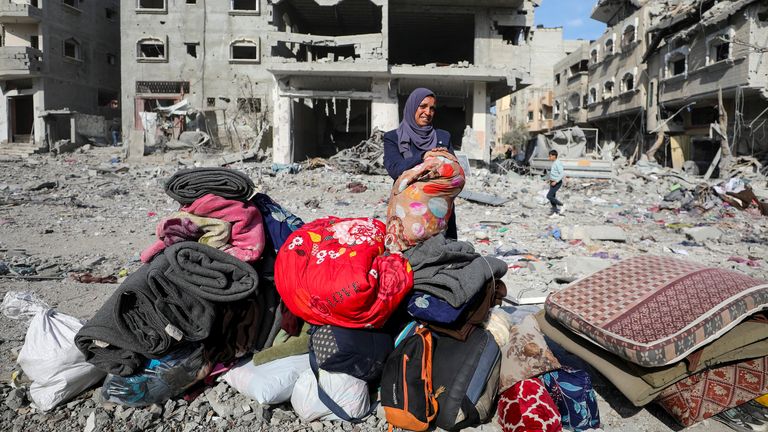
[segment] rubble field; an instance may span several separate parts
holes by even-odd
[[[754,207],[744,210],[711,199],[705,211],[690,199],[706,201],[700,194],[674,191],[694,191],[703,180],[667,170],[642,171],[636,166],[623,169],[611,180],[571,179],[558,196],[566,205],[564,217],[550,219],[544,180],[539,177],[492,173],[486,169],[472,169],[465,190],[493,195],[510,200],[496,208],[457,198],[456,209],[460,240],[471,241],[479,252],[501,256],[511,265],[506,281],[510,298],[533,303],[575,279],[626,257],[649,254],[687,259],[717,267],[735,269],[757,278],[768,279],[768,219]],[[9,291],[32,291],[61,312],[83,319],[90,318],[118,285],[114,283],[84,283],[111,276],[117,280],[140,266],[139,253],[154,241],[156,223],[179,206],[163,192],[162,182],[179,169],[202,163],[185,153],[154,154],[137,163],[125,164],[118,148],[84,148],[66,155],[34,155],[28,159],[0,162],[0,297]],[[384,415],[372,416],[360,425],[337,422],[302,423],[287,404],[269,407],[250,401],[223,383],[208,388],[191,401],[176,398],[163,405],[139,410],[100,402],[99,393],[91,390],[45,414],[31,408],[25,394],[29,381],[13,372],[20,370],[14,361],[24,342],[27,322],[0,317],[0,429],[18,431],[56,430],[64,431],[127,430],[177,431],[208,430],[248,431],[267,430],[294,431],[387,431]],[[249,175],[261,190],[308,222],[325,215],[384,218],[392,179],[385,176],[348,174],[325,166],[292,174],[285,172],[275,174],[268,163],[236,162],[231,166]],[[634,407],[612,385],[592,370],[604,431],[659,431],[682,430],[661,408],[652,404],[642,409]],[[684,430],[695,431],[726,431],[731,430],[711,419]],[[766,200],[766,179],[757,175],[748,179],[757,197]],[[501,430],[493,422],[474,430]]]

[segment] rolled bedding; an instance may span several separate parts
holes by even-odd
[[[181,204],[186,205],[207,194],[214,194],[224,198],[243,201],[248,200],[255,190],[255,185],[249,177],[241,172],[224,168],[194,168],[179,171],[169,178],[165,185],[165,190],[168,195]]]

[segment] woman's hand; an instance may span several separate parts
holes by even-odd
[[[424,153],[423,158],[421,159],[425,160],[430,157],[446,156],[446,154],[450,154],[450,152],[448,152],[447,148],[441,147],[437,147],[435,148],[430,150]]]

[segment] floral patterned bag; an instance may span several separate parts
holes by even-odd
[[[600,421],[595,391],[592,387],[591,378],[587,372],[579,369],[564,366],[560,369],[546,373],[539,377],[557,406],[564,428],[578,432],[600,427]]]
[[[304,225],[289,236],[278,254],[275,266],[275,285],[285,305],[297,316],[314,325],[328,324],[348,328],[381,327],[413,287],[413,273],[407,260],[400,254],[385,253],[384,243],[385,225],[378,220],[361,218],[345,219],[330,216]]]
[[[465,175],[455,156],[447,152],[442,152],[440,156],[428,157],[420,164],[406,171],[395,181],[389,200],[387,212],[387,247],[394,251],[403,251],[447,229],[447,223],[453,213],[453,202],[465,185]]]

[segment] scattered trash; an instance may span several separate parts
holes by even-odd
[[[111,284],[115,284],[118,282],[118,278],[114,275],[104,276],[95,276],[90,273],[84,273],[80,274],[72,274],[71,277],[74,280],[81,283],[94,283]]]

